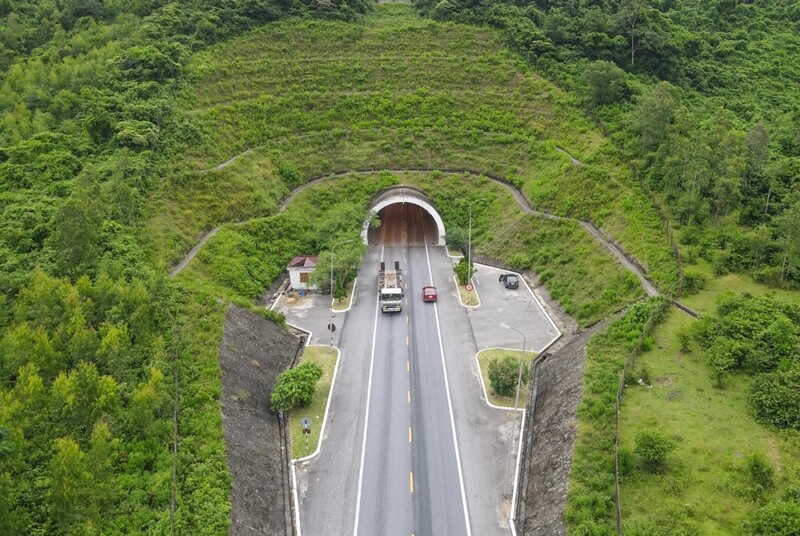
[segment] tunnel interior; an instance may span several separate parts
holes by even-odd
[[[368,230],[368,243],[372,245],[395,246],[412,246],[435,245],[438,240],[438,230],[437,225],[433,217],[427,210],[420,206],[412,203],[399,202],[385,206],[377,212],[381,223],[380,227]]]

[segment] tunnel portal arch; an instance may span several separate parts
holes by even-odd
[[[410,204],[419,207],[427,213],[433,220],[436,226],[436,237],[435,245],[445,245],[445,239],[446,235],[444,223],[440,215],[431,202],[423,192],[414,188],[406,186],[397,186],[385,190],[375,197],[370,205],[370,211],[377,213],[389,206],[397,204]],[[362,227],[362,231],[361,236],[365,244],[369,244],[368,233],[369,235],[368,221],[366,221]]]

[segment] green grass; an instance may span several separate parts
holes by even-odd
[[[493,359],[502,357],[506,355],[512,355],[518,362],[523,359],[522,352],[513,350],[497,348],[491,348],[478,352],[477,358],[489,403],[496,405],[505,407],[514,408],[515,404],[515,396],[501,396],[495,393],[489,380],[488,373],[489,362]],[[520,392],[520,396],[517,407],[522,408],[526,408],[530,392],[529,382],[525,382],[521,385]],[[523,358],[530,364],[537,354],[533,352],[526,351]],[[533,372],[531,367],[531,378]]]
[[[570,533],[591,534],[602,536],[616,534],[614,506],[614,451],[616,428],[615,402],[621,373],[625,363],[643,336],[649,322],[657,322],[669,304],[660,298],[652,298],[636,304],[607,328],[590,339],[586,352],[582,398],[578,408],[578,430],[574,449],[564,516]]]
[[[162,210],[152,218],[147,230],[165,258],[174,259],[191,246],[201,232],[221,222],[273,214],[277,200],[291,188],[311,177],[344,169],[425,167],[468,169],[498,175],[522,187],[535,206],[563,215],[592,219],[609,231],[648,268],[656,284],[668,289],[675,280],[674,264],[657,215],[625,167],[615,159],[611,144],[591,125],[574,98],[536,74],[505,48],[503,38],[495,32],[464,25],[436,23],[415,18],[412,6],[378,6],[375,15],[364,24],[296,20],[274,24],[196,55],[187,68],[191,82],[182,91],[178,113],[189,141],[183,156],[167,168]],[[197,174],[250,150],[222,171]],[[563,147],[586,164],[574,167],[555,147]],[[287,165],[298,172],[290,181],[276,172]],[[436,198],[447,197],[447,190],[439,190]],[[596,311],[587,311],[584,317],[597,317]]]
[[[673,308],[655,332],[655,348],[639,357],[636,372],[646,369],[653,387],[627,386],[621,417],[621,449],[633,452],[635,434],[644,427],[657,427],[676,440],[677,448],[669,457],[667,470],[660,474],[650,474],[637,465],[621,479],[621,500],[626,534],[665,534],[694,533],[712,535],[742,534],[742,521],[758,505],[745,490],[748,485],[744,470],[744,457],[756,451],[765,454],[777,469],[779,479],[789,467],[800,468],[800,453],[797,444],[798,434],[777,432],[756,422],[747,401],[750,377],[736,374],[728,379],[724,390],[717,388],[707,366],[704,351],[694,343],[689,353],[681,353],[676,333],[688,328],[694,319]],[[730,275],[712,285],[729,286]],[[780,483],[772,495],[780,498],[782,490]]]
[[[467,290],[465,286],[458,284],[456,280],[456,286],[457,286],[462,306],[478,306],[480,303],[476,288],[473,286],[472,290]]]
[[[468,227],[467,214],[459,200],[481,197],[483,204],[473,206],[473,250],[523,270],[531,269],[539,274],[555,299],[582,325],[601,319],[645,295],[637,280],[629,273],[577,223],[551,220],[523,213],[506,189],[483,177],[442,173],[392,173],[384,172],[331,179],[300,192],[284,213],[266,218],[255,219],[242,225],[225,225],[179,276],[182,280],[191,279],[201,282],[226,300],[238,303],[257,297],[285,267],[292,255],[310,248],[309,234],[314,225],[338,199],[348,199],[366,207],[373,195],[390,185],[405,184],[418,188],[430,196],[448,226]],[[477,305],[473,292],[472,302],[462,293],[464,304]]]
[[[292,457],[296,459],[309,455],[316,450],[319,440],[328,399],[332,385],[332,381],[337,359],[338,351],[327,346],[310,346],[305,349],[300,362],[314,362],[323,369],[323,375],[317,384],[312,404],[306,408],[297,408],[289,412],[289,423],[291,439]],[[306,417],[311,418],[311,434],[302,434],[303,427],[300,420]]]
[[[700,259],[696,265],[690,265],[691,269],[705,275],[707,279],[706,285],[702,292],[686,297],[680,298],[680,301],[700,313],[706,315],[715,313],[718,296],[724,292],[750,293],[754,295],[773,293],[776,298],[792,303],[800,304],[800,291],[780,290],[755,282],[748,274],[732,273],[714,278],[710,264]]]

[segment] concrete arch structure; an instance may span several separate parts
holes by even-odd
[[[419,207],[429,214],[433,219],[437,228],[437,236],[436,245],[445,245],[445,237],[446,235],[444,223],[441,217],[425,194],[419,190],[406,186],[395,186],[384,191],[377,196],[373,200],[370,206],[370,210],[378,213],[383,209],[391,205],[400,204],[411,204]],[[365,244],[368,244],[368,222],[364,222],[362,228],[361,237]]]

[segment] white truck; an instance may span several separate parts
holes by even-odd
[[[378,285],[380,305],[382,312],[402,312],[402,299],[404,295],[402,284],[402,271],[400,268],[399,261],[395,261],[394,265],[394,269],[386,269],[385,263],[381,260],[378,277]]]

